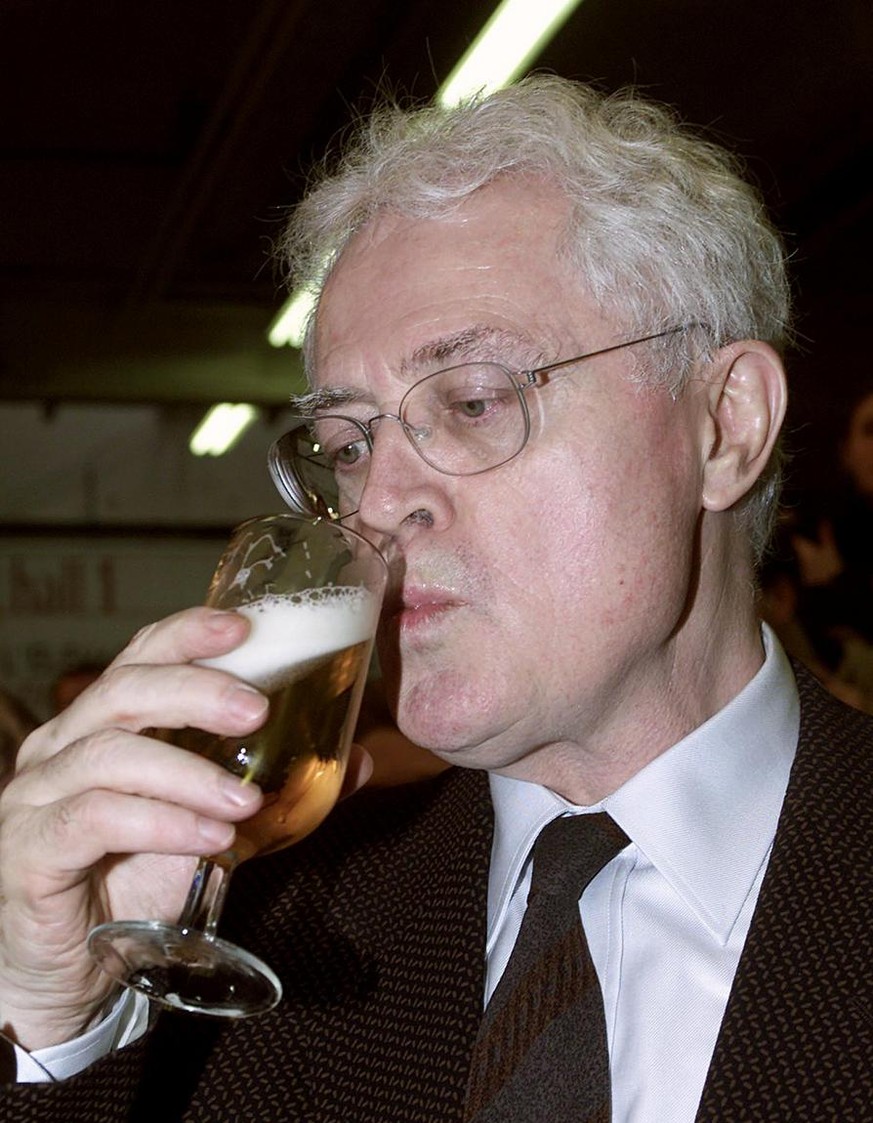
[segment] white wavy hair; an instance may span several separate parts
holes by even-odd
[[[450,109],[431,104],[411,109],[388,103],[354,124],[335,159],[326,161],[302,202],[295,208],[276,251],[295,286],[307,286],[318,295],[348,241],[384,208],[413,217],[440,217],[501,175],[535,177],[556,184],[572,204],[562,250],[601,309],[619,317],[629,333],[646,333],[681,324],[703,325],[704,332],[682,333],[652,346],[648,376],[668,382],[676,394],[695,361],[706,360],[718,346],[743,338],[763,339],[782,351],[790,331],[790,301],[783,244],[767,216],[757,190],[744,179],[735,156],[684,127],[670,109],[627,91],[606,95],[586,85],[550,75],[534,75],[513,86]],[[735,510],[758,558],[769,538],[779,492],[781,457],[778,448],[760,479]],[[311,331],[317,304],[307,332],[306,358],[311,363]]]

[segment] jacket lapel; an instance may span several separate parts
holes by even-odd
[[[201,1079],[190,1119],[242,1118],[257,1104],[258,1118],[327,1123],[453,1123],[460,1119],[472,1046],[482,1014],[488,877],[493,818],[486,774],[455,768],[424,784],[359,794],[339,807],[320,831],[284,854],[252,863],[234,887],[233,928],[228,934],[271,964],[281,976],[286,998],[272,1014],[224,1029]],[[247,1075],[242,1091],[233,1063],[234,1055]]]
[[[873,883],[870,848],[873,837],[873,803],[869,719],[838,705],[806,673],[797,671],[801,700],[801,727],[797,754],[780,818],[774,847],[749,934],[737,972],[697,1116],[698,1123],[740,1123],[745,1120],[867,1119],[873,1097],[873,1008],[871,1004],[870,964],[873,959]]]

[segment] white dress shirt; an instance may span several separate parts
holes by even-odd
[[[613,1123],[692,1123],[729,992],[768,859],[796,745],[800,708],[791,667],[773,634],[764,627],[766,661],[757,675],[727,707],[597,805],[579,809],[543,787],[492,775],[495,827],[489,883],[486,1000],[490,997],[510,955],[524,912],[530,877],[529,854],[541,827],[559,814],[606,810],[633,841],[591,883],[581,898],[580,911],[604,995],[612,1077]],[[29,1054],[17,1048],[19,1081],[62,1080],[139,1036],[147,1026],[147,999],[125,991],[109,1017],[80,1039]]]
[[[579,809],[541,786],[491,775],[495,828],[489,886],[486,1001],[494,991],[517,937],[529,889],[531,848],[541,828],[559,814],[607,811],[632,841],[590,884],[580,900],[580,913],[604,996],[613,1093],[613,1123],[692,1123],[771,850],[796,746],[799,726],[799,704],[792,670],[778,642],[765,626],[766,661],[756,676],[723,710],[655,760],[598,805]]]

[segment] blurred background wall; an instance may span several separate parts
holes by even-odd
[[[48,681],[68,662],[106,658],[141,623],[198,598],[227,529],[246,515],[278,506],[264,468],[266,447],[286,427],[288,394],[301,383],[299,355],[291,347],[272,348],[265,335],[285,297],[270,251],[285,212],[302,190],[307,167],[379,85],[403,96],[430,97],[492,13],[491,0],[5,0],[0,5],[0,513],[0,679],[44,711]],[[532,64],[613,88],[631,83],[674,107],[739,153],[760,185],[794,256],[801,347],[791,362],[792,489],[815,490],[833,473],[835,436],[849,396],[868,371],[873,213],[870,176],[873,123],[873,6],[866,0],[813,5],[790,0],[583,0]],[[188,437],[209,406],[219,401],[251,403],[258,414],[240,442],[223,456],[197,458],[188,451]]]

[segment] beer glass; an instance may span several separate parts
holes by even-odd
[[[205,600],[212,607],[237,610],[251,620],[251,632],[241,646],[226,655],[198,662],[230,672],[261,690],[271,699],[268,719],[261,729],[244,737],[222,737],[195,729],[151,731],[151,735],[217,761],[245,782],[256,781],[266,796],[260,810],[238,826],[233,848],[200,861],[177,925],[153,921],[116,921],[97,926],[89,936],[89,950],[104,971],[162,1006],[205,1014],[241,1017],[266,1012],[281,999],[281,984],[273,971],[254,956],[215,934],[232,870],[243,860],[287,847],[313,831],[331,810],[340,790],[363,691],[387,574],[387,565],[378,550],[359,535],[333,522],[283,514],[253,518],[237,528],[220,560]]]

